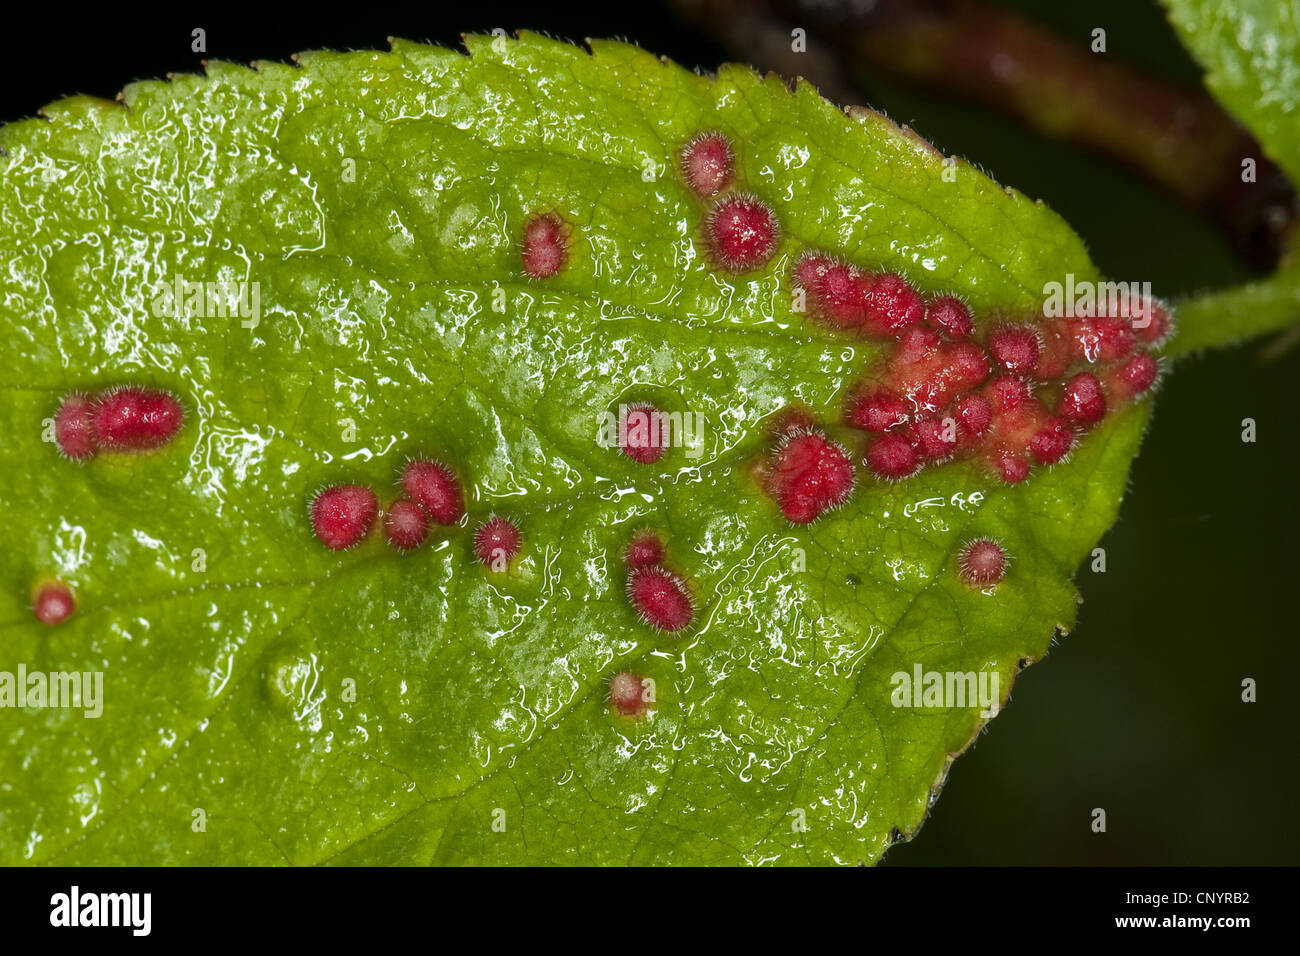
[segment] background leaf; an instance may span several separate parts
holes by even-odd
[[[1300,182],[1300,11],[1294,3],[1275,0],[1164,0],[1171,20],[1190,49],[1207,70],[1205,85],[1260,139],[1271,159],[1285,170],[1293,182]]]
[[[1268,0],[1231,0],[1225,3],[1204,3],[1197,0],[1165,0],[1173,24],[1206,71],[1205,84],[1237,118],[1255,134],[1270,158],[1286,172],[1293,183],[1300,182],[1300,7]],[[1291,249],[1272,276],[1226,290],[1199,294],[1181,304],[1182,329],[1168,351],[1173,355],[1286,328],[1300,318],[1300,262],[1291,236]]]

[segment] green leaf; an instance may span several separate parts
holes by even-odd
[[[1300,6],[1281,0],[1164,0],[1171,20],[1187,46],[1206,69],[1206,85],[1225,106],[1256,136],[1269,156],[1296,182],[1300,182]]]
[[[1273,0],[1165,0],[1172,22],[1188,47],[1206,69],[1205,85],[1257,137],[1267,154],[1296,183],[1300,183],[1300,6]],[[1229,343],[1285,328],[1300,319],[1300,252],[1293,243],[1275,275],[1231,289],[1198,295],[1180,304],[1180,330],[1166,351],[1170,356]]]
[[[873,112],[840,113],[814,93],[733,66],[704,78],[621,43],[595,42],[592,53],[527,34],[518,41],[468,38],[470,56],[399,42],[391,53],[309,54],[294,66],[209,64],[206,76],[132,85],[119,105],[79,97],[4,130],[0,214],[5,442],[0,454],[0,514],[9,544],[0,554],[0,671],[103,671],[103,717],[56,709],[0,710],[0,861],[15,863],[803,863],[876,861],[895,836],[918,829],[951,761],[986,723],[978,708],[895,708],[892,674],[922,670],[997,673],[1004,700],[1017,673],[1076,619],[1073,573],[1114,519],[1150,403],[1113,413],[1063,465],[1006,488],[969,463],[948,465],[894,485],[864,479],[848,506],[809,526],[792,527],[756,488],[747,465],[765,446],[763,418],[796,401],[835,421],[845,391],[877,354],[875,347],[820,327],[792,310],[788,266],[810,245],[904,274],[923,291],[959,291],[980,314],[1040,308],[1046,281],[1099,278],[1080,241],[1052,212],[960,163],[950,168],[928,144]],[[374,538],[346,554],[325,551],[305,515],[314,488],[350,479],[387,490],[408,454],[436,454],[455,464],[468,489],[469,523],[404,556]],[[780,253],[764,271],[726,279],[699,257],[695,238],[702,212],[675,173],[676,150],[700,129],[722,129],[736,145],[741,184],[774,206],[784,227]],[[63,393],[128,381],[170,388],[191,411],[179,438],[159,453],[67,462],[41,434]],[[647,522],[665,531],[671,562],[691,579],[701,626],[679,639],[649,631],[627,605],[619,550]],[[650,469],[595,444],[598,414],[645,397],[707,422],[702,456],[675,447]],[[155,288],[176,278],[259,282],[261,319],[154,315]],[[542,206],[562,213],[580,236],[568,269],[544,283],[523,278],[517,243],[527,214]],[[516,519],[526,536],[522,560],[504,576],[481,568],[468,543],[474,525],[493,510]],[[956,580],[956,549],[981,534],[1003,541],[1014,562],[1004,582],[986,594]],[[640,724],[612,714],[604,696],[610,674],[628,667],[656,680],[657,706]],[[35,623],[26,605],[31,582],[49,574],[74,586],[79,610],[54,630]]]

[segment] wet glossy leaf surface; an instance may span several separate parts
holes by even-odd
[[[391,53],[313,54],[295,67],[211,65],[208,76],[132,86],[124,105],[73,99],[0,133],[0,316],[6,365],[0,504],[9,544],[0,554],[0,670],[103,671],[104,716],[54,709],[0,711],[0,860],[13,863],[737,863],[874,862],[897,833],[916,830],[951,759],[984,724],[978,708],[897,708],[890,677],[911,670],[998,673],[1004,698],[1022,661],[1036,659],[1076,615],[1073,573],[1114,518],[1148,413],[1144,404],[1110,416],[1065,463],[1010,489],[968,463],[944,466],[892,486],[863,476],[849,505],[809,526],[790,526],[749,475],[767,415],[796,402],[835,422],[846,390],[877,353],[792,311],[789,265],[806,246],[905,274],[922,292],[959,291],[981,314],[1039,308],[1045,281],[1097,277],[1081,243],[1055,215],[960,163],[947,183],[942,156],[875,114],[844,115],[814,95],[733,67],[706,79],[613,42],[587,51],[526,35],[520,42],[470,38],[471,56],[403,43]],[[327,552],[312,536],[306,510],[314,489],[346,480],[369,484],[390,502],[400,465],[417,453],[453,463],[468,489],[468,520],[408,555],[375,538],[346,553]],[[736,143],[739,180],[778,212],[783,243],[767,269],[735,278],[715,271],[697,249],[702,208],[677,177],[675,151],[701,129],[720,129]],[[41,434],[64,393],[126,381],[172,389],[190,412],[179,438],[159,453],[67,462]],[[664,532],[670,565],[692,582],[698,625],[677,639],[646,629],[627,604],[620,550],[647,523]],[[644,467],[596,443],[601,414],[636,399],[704,418],[703,442]],[[258,282],[260,317],[153,314],[158,287],[176,280]],[[544,282],[523,276],[518,243],[528,214],[553,209],[576,229],[569,267]],[[981,534],[1001,540],[1013,561],[1005,581],[989,594],[965,587],[954,575],[957,548]],[[473,527],[495,511],[522,528],[523,553],[507,574],[488,573],[472,554]],[[605,698],[610,675],[625,668],[655,679],[657,706],[641,724],[614,716]],[[80,603],[74,618],[51,630],[31,618],[28,589],[42,575],[69,581]]]

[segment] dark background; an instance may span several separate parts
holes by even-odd
[[[1082,569],[1077,579],[1085,600],[1077,629],[1017,682],[1011,704],[953,769],[942,797],[916,840],[891,850],[886,864],[1300,864],[1300,838],[1290,813],[1297,800],[1297,704],[1290,701],[1300,669],[1294,609],[1300,541],[1300,509],[1296,505],[1300,354],[1264,361],[1256,344],[1183,361],[1165,384],[1118,523],[1106,537],[1107,574]],[[195,4],[186,9],[98,5],[93,12],[35,5],[24,12],[45,24],[21,29],[9,14],[0,47],[0,122],[30,116],[45,103],[75,92],[111,98],[131,80],[200,69],[201,55],[190,52],[191,28],[207,29],[207,57],[232,60],[283,59],[304,48],[384,48],[389,34],[455,46],[461,33],[528,27],[566,38],[614,35],[707,71],[733,56],[657,2],[625,3],[593,11],[475,2],[451,10],[430,4],[390,8],[371,2],[333,7]],[[1077,148],[1041,139],[1010,118],[870,75],[863,101],[916,128],[945,151],[974,160],[1000,181],[1052,205],[1086,239],[1097,265],[1112,277],[1149,279],[1166,298],[1237,283],[1251,274],[1216,228],[1118,165]],[[1195,84],[1199,75],[1154,2],[1123,0],[1070,5],[1024,0],[1013,4],[1085,45],[1094,26],[1107,29],[1109,54],[1179,82]],[[1248,676],[1258,681],[1258,703],[1241,703],[1241,681]],[[1259,424],[1256,444],[1240,441],[1241,419]],[[1106,809],[1108,832],[1091,832],[1092,809]]]

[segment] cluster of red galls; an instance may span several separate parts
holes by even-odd
[[[628,568],[626,588],[630,602],[644,623],[669,633],[681,631],[692,622],[694,615],[694,599],[684,578],[665,567],[666,553],[663,542],[657,533],[648,528],[635,533],[624,550],[624,561]]]
[[[1064,459],[1083,431],[1101,421],[1109,406],[1127,402],[1151,388],[1158,374],[1156,359],[1142,347],[1160,343],[1169,331],[1169,314],[1155,301],[1134,316],[1055,318],[1045,324],[1001,322],[990,327],[982,345],[973,339],[974,323],[968,307],[954,296],[939,296],[927,302],[899,276],[872,274],[821,255],[807,255],[796,265],[796,275],[813,313],[829,323],[875,338],[891,337],[897,340],[880,373],[851,392],[845,416],[846,422],[871,434],[865,463],[879,478],[903,479],[925,466],[960,456],[981,458],[999,478],[1012,484],[1026,479],[1033,464],[1050,465]]]
[[[185,419],[183,409],[177,398],[167,391],[136,386],[115,386],[90,395],[75,393],[65,397],[54,417],[54,439],[60,451],[71,460],[83,460],[93,457],[101,451],[132,452],[156,449],[172,441]]]
[[[872,339],[891,338],[895,342],[874,376],[850,389],[844,413],[845,423],[867,433],[864,465],[881,480],[901,480],[928,466],[959,458],[976,459],[1007,484],[1025,481],[1034,465],[1052,465],[1066,457],[1085,431],[1102,420],[1109,409],[1137,398],[1153,386],[1159,371],[1156,359],[1145,348],[1162,342],[1170,330],[1169,314],[1159,302],[1136,303],[1131,315],[1053,318],[1044,323],[997,321],[979,342],[970,309],[954,295],[926,299],[898,275],[871,273],[822,254],[806,254],[795,265],[795,277],[810,313],[828,325]],[[801,524],[846,501],[852,489],[856,473],[850,453],[814,426],[811,417],[789,412],[776,432],[777,442],[759,475],[789,520]]]
[[[445,526],[456,525],[466,512],[464,494],[458,477],[451,468],[439,462],[417,459],[407,463],[400,476],[400,484],[405,496],[397,498],[384,509],[383,524],[386,539],[391,546],[402,551],[416,550],[427,539],[431,522]],[[351,548],[369,536],[380,518],[379,498],[371,488],[356,484],[342,484],[329,487],[317,493],[311,504],[311,521],[316,536],[326,547],[336,551]],[[474,542],[475,552],[481,562],[493,570],[505,570],[520,550],[521,534],[513,522],[493,515],[477,529]]]

